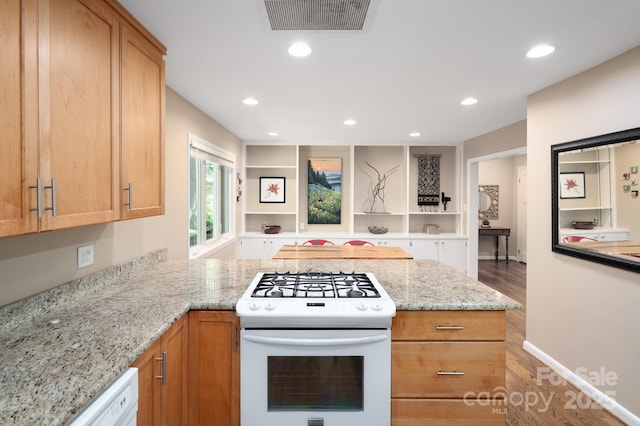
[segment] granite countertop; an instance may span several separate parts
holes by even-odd
[[[440,262],[423,260],[187,260],[174,261],[162,259],[165,254],[133,260],[133,267],[115,266],[106,274],[97,274],[85,280],[70,283],[18,303],[0,308],[0,424],[32,425],[36,424],[61,425],[66,423],[124,371],[159,337],[188,310],[234,310],[236,302],[258,272],[285,271],[343,271],[372,272],[396,303],[397,310],[493,310],[520,309],[518,303]],[[145,266],[136,268],[137,261]]]

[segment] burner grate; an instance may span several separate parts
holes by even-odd
[[[365,273],[346,273],[342,272],[336,273],[325,272],[281,273],[276,272],[263,274],[256,286],[251,296],[255,297],[276,298],[281,297],[288,298],[377,298],[381,297],[374,284]]]

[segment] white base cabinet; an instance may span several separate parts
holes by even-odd
[[[298,242],[296,238],[284,236],[274,236],[267,234],[256,234],[256,236],[246,237],[242,237],[240,240],[240,255],[242,259],[271,259],[277,251],[284,245],[294,245]]]
[[[628,229],[601,228],[597,228],[590,230],[586,230],[567,228],[560,229],[560,242],[562,242],[563,238],[569,236],[580,236],[600,241],[622,241],[629,240],[630,232]]]
[[[396,235],[383,236],[371,234],[354,234],[350,235],[342,234],[306,235],[295,235],[295,233],[285,233],[274,235],[255,233],[248,233],[240,237],[240,258],[245,259],[270,259],[284,245],[294,245],[301,244],[310,239],[328,239],[336,245],[340,245],[349,240],[366,240],[378,246],[394,246],[399,247],[411,254],[415,260],[439,260],[453,267],[461,272],[466,274],[467,254],[467,238],[456,235],[433,235],[419,234],[412,238]]]
[[[439,260],[455,268],[461,272],[466,273],[467,253],[467,238],[458,238],[424,239],[413,239],[409,241],[409,253],[416,259],[420,259]]]

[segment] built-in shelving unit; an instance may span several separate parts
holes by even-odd
[[[389,228],[389,233],[402,234],[422,233],[426,224],[438,225],[441,233],[459,235],[461,230],[460,196],[460,155],[458,146],[359,145],[281,145],[253,143],[244,145],[243,209],[244,215],[243,234],[256,232],[261,233],[263,224],[282,226],[282,232],[291,232],[301,235],[330,232],[343,234],[368,233],[369,226],[384,226]],[[306,198],[307,162],[310,157],[336,157],[342,159],[342,219],[339,225],[307,225]],[[434,211],[422,211],[417,203],[418,179],[418,166],[417,155],[441,155],[440,188],[451,199],[445,212],[442,204]],[[259,177],[285,177],[285,203],[259,203]],[[370,189],[382,181],[384,197],[372,201]]]
[[[461,185],[460,181],[461,159],[458,146],[358,145],[277,145],[253,142],[244,145],[244,161],[241,202],[243,214],[243,226],[241,238],[241,256],[248,258],[269,258],[284,244],[301,244],[308,239],[325,238],[339,245],[350,239],[365,239],[377,245],[394,245],[402,247],[418,259],[440,259],[465,272],[466,266],[466,236],[461,234]],[[316,157],[342,158],[341,204],[341,223],[333,225],[309,225],[307,218],[307,205],[308,159]],[[418,180],[418,162],[416,155],[440,155],[440,190],[451,198],[446,211],[441,203],[435,211],[422,211],[417,202]],[[285,177],[285,203],[260,203],[260,177]],[[372,205],[371,190],[380,180],[384,188],[383,205],[380,198]],[[263,225],[281,225],[281,233],[274,235],[263,234]],[[374,234],[368,231],[370,226],[388,227],[386,234]],[[439,234],[428,234],[424,232],[425,225],[438,225]]]
[[[615,228],[615,214],[613,206],[615,206],[615,192],[612,186],[615,179],[614,175],[613,150],[601,149],[597,150],[583,150],[564,153],[559,157],[559,173],[584,173],[585,179],[584,185],[585,197],[581,198],[559,199],[559,219],[561,228],[570,228],[571,221],[596,221],[600,227]]]

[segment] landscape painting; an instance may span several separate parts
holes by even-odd
[[[308,158],[308,224],[341,224],[341,183],[342,177],[341,158]]]

